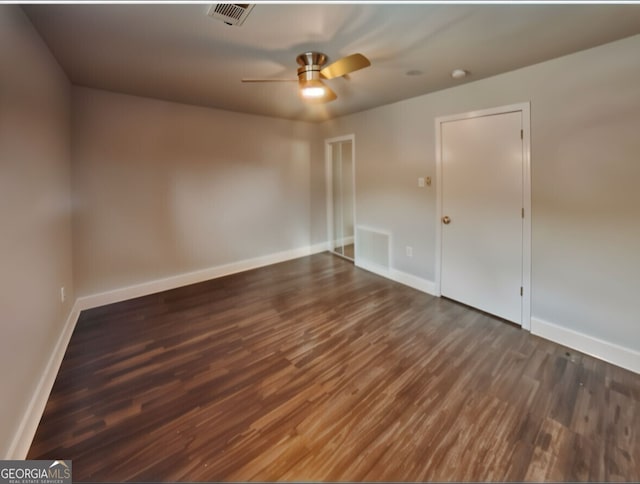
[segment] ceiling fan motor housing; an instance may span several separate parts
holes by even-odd
[[[297,71],[299,80],[301,81],[310,80],[320,80],[320,71],[327,60],[327,56],[325,54],[317,52],[306,52],[297,56],[296,61],[300,66]]]

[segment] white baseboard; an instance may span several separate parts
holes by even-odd
[[[565,346],[572,348],[581,352],[595,357],[636,373],[640,373],[640,352],[591,336],[558,325],[532,316],[531,321],[531,333]]]
[[[326,242],[322,242],[314,244],[309,247],[309,255],[310,255],[323,252],[330,250],[330,244],[327,240]]]
[[[428,294],[435,295],[435,283],[433,282],[405,272],[395,269],[388,269],[384,267],[369,263],[356,262],[355,265],[358,267],[386,278]]]
[[[159,279],[87,296],[80,297],[77,302],[80,310],[88,309],[152,294],[233,274],[273,264],[322,252],[328,250],[328,242],[321,243],[240,261]]]
[[[22,460],[26,458],[28,452],[43,414],[65,353],[78,319],[80,312],[77,302],[71,310],[62,330],[48,360],[45,368],[37,384],[35,391],[26,407],[22,418],[4,459],[11,460]]]
[[[374,264],[369,262],[360,261],[359,262],[357,258],[354,262],[354,265],[359,268],[363,269],[367,271],[388,279],[392,279],[391,272],[388,268]]]
[[[413,288],[431,295],[436,295],[435,284],[434,282],[423,278],[394,269],[391,269],[391,279],[395,281]]]

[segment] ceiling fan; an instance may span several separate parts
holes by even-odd
[[[296,61],[300,66],[297,71],[299,79],[242,79],[242,82],[248,83],[263,82],[286,82],[297,81],[299,85],[299,93],[306,100],[323,103],[335,100],[338,96],[323,81],[343,76],[371,65],[370,61],[363,55],[358,53],[349,55],[334,62],[325,67],[323,67],[327,60],[327,55],[319,52],[308,51],[297,56]]]

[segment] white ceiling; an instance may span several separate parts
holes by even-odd
[[[242,27],[230,26],[206,16],[209,6],[204,4],[112,4],[54,4],[22,5],[25,11],[74,84],[131,94],[269,116],[316,121],[343,115],[487,77],[640,33],[640,5],[564,5],[346,4],[257,4]],[[241,78],[296,78],[296,55],[308,49],[327,53],[330,61],[358,51],[371,59],[372,66],[343,78],[327,81],[338,95],[337,100],[325,105],[308,105],[297,96],[296,83],[241,84]],[[452,80],[449,73],[455,68],[465,68],[471,75],[461,81]],[[406,75],[411,70],[422,71],[421,75]]]

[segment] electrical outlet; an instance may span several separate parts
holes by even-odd
[[[64,303],[65,301],[66,296],[65,291],[65,287],[63,286],[61,287],[60,288],[60,297],[61,303]]]
[[[411,246],[406,246],[406,256],[408,257],[412,257],[413,255],[413,250]]]

